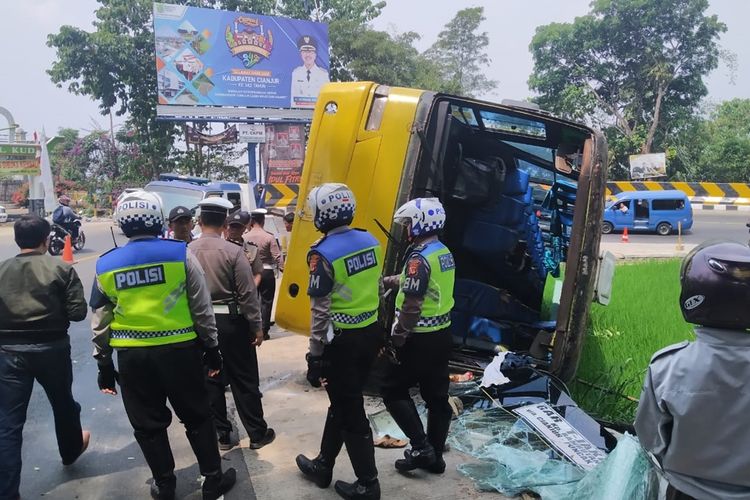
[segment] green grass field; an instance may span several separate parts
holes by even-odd
[[[645,371],[653,354],[667,345],[694,338],[691,326],[683,320],[679,307],[679,274],[681,259],[642,261],[617,265],[614,279],[611,303],[607,306],[593,304],[591,310],[590,325],[577,375],[578,381],[570,384],[574,397],[581,407],[598,417],[616,422],[632,422],[638,404],[624,396],[638,399]],[[593,384],[604,389],[595,388],[587,384]]]

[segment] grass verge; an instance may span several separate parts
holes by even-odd
[[[681,259],[639,261],[618,265],[615,273],[611,303],[607,306],[592,304],[590,316],[590,325],[577,375],[578,381],[570,385],[574,398],[583,409],[600,418],[615,422],[632,422],[638,403],[632,400],[639,397],[643,378],[651,357],[657,351],[671,344],[694,338],[691,326],[683,320],[679,307],[679,272]]]

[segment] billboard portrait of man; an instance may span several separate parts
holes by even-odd
[[[329,76],[327,71],[316,65],[317,51],[317,41],[313,36],[307,35],[303,35],[298,39],[297,44],[303,64],[293,70],[292,74],[291,89],[291,107],[311,108],[314,107],[320,90],[324,84],[329,82]]]

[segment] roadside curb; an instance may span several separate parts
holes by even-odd
[[[696,210],[705,210],[728,211],[750,211],[750,205],[724,204],[691,204],[692,208]]]

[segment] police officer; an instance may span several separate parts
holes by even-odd
[[[153,474],[151,497],[159,499],[173,499],[175,495],[174,461],[167,434],[172,415],[166,404],[167,399],[185,428],[188,439],[197,458],[201,474],[206,477],[202,489],[204,499],[217,499],[235,484],[234,468],[223,472],[203,377],[203,357],[213,373],[218,373],[222,365],[208,290],[200,266],[182,241],[158,239],[164,220],[159,199],[151,193],[140,191],[128,195],[118,204],[115,217],[129,241],[127,245],[112,250],[98,258],[90,305],[95,310],[92,322],[94,353],[99,369],[98,384],[103,393],[117,395],[115,381],[119,379],[124,405],[136,439]],[[112,360],[112,348],[118,351],[119,378]]]
[[[357,479],[354,483],[336,482],[335,489],[345,499],[380,499],[380,490],[375,462],[372,435],[364,409],[362,391],[371,366],[382,343],[381,332],[377,324],[377,311],[379,303],[379,279],[382,263],[380,244],[369,232],[350,228],[355,209],[354,195],[346,185],[330,183],[313,188],[307,198],[308,211],[312,213],[315,227],[326,235],[311,247],[308,257],[310,276],[308,294],[311,299],[312,321],[307,379],[314,387],[325,386],[330,402],[318,456],[314,460],[298,454],[296,461],[300,470],[320,487],[325,489],[330,484],[335,461],[344,442]]]
[[[422,468],[434,473],[444,473],[445,465],[442,455],[453,412],[448,403],[449,372],[448,363],[452,345],[450,327],[450,313],[454,303],[453,295],[455,268],[454,259],[449,249],[439,241],[437,234],[445,225],[446,214],[438,198],[417,198],[401,206],[394,215],[394,221],[406,225],[408,240],[412,243],[401,275],[384,278],[384,285],[389,288],[399,288],[396,300],[396,318],[392,330],[390,340],[396,363],[392,364],[383,389],[384,403],[397,424],[410,439],[411,449],[405,451],[405,458],[396,461],[395,468],[401,472]],[[409,388],[417,384],[428,409],[427,430],[426,434],[414,403],[409,394]]]
[[[660,464],[670,485],[667,491],[667,499],[750,499],[750,433],[747,428],[747,417],[750,413],[750,393],[747,389],[750,378],[750,313],[747,306],[750,295],[750,247],[739,243],[713,241],[697,246],[684,260],[680,274],[681,289],[680,306],[685,321],[696,325],[694,342],[685,341],[668,347],[654,354],[646,374],[635,423],[638,438],[643,447],[654,455]]]
[[[257,289],[260,285],[263,269],[263,265],[261,261],[258,257],[258,248],[256,244],[243,240],[243,235],[251,218],[249,213],[245,211],[240,210],[232,213],[229,216],[227,227],[224,234],[226,240],[241,246],[251,266],[253,279]]]
[[[214,307],[219,345],[224,358],[224,366],[240,419],[250,439],[250,449],[259,449],[275,440],[275,432],[266,424],[262,407],[256,347],[260,346],[263,341],[258,295],[252,277],[250,265],[241,247],[222,238],[229,210],[234,207],[228,200],[218,197],[209,197],[199,202],[200,210],[199,222],[203,236],[191,243],[190,248],[203,267]],[[219,441],[222,448],[228,449],[234,445],[231,439],[231,425],[227,418],[223,383],[209,385],[215,422],[219,433]]]
[[[168,234],[168,238],[184,241],[189,244],[193,239],[192,231],[194,227],[192,212],[186,207],[182,206],[177,206],[170,211],[168,219],[168,225],[169,229]]]
[[[255,244],[258,248],[259,256],[263,266],[263,272],[259,289],[261,300],[263,331],[264,339],[268,341],[271,322],[271,316],[276,288],[276,278],[279,269],[283,269],[283,264],[280,247],[274,235],[264,229],[266,209],[256,209],[251,212],[251,230],[244,235],[245,240]]]

